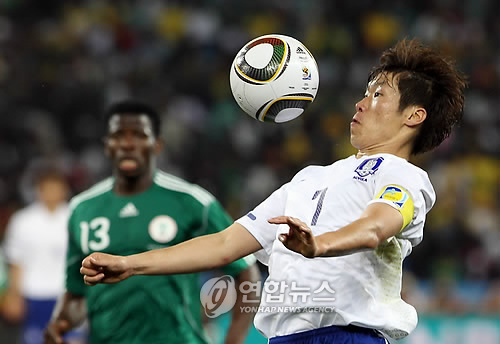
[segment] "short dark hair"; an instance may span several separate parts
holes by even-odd
[[[152,124],[152,129],[155,137],[159,137],[161,121],[159,114],[150,106],[148,104],[135,100],[126,100],[118,102],[112,104],[105,110],[104,115],[104,119],[107,126],[110,119],[113,115],[117,114],[140,115],[146,115],[150,120]]]
[[[399,42],[393,47],[382,53],[379,65],[375,66],[369,75],[368,82],[372,81],[382,74],[392,73],[393,78],[397,76],[400,99],[399,110],[402,111],[412,105],[422,106],[427,112],[427,116],[414,142],[411,153],[416,154],[428,151],[438,146],[443,140],[449,136],[454,126],[459,123],[463,116],[464,100],[464,93],[466,85],[465,76],[455,68],[454,63],[434,50],[425,46],[418,40],[405,40]]]
[[[54,166],[45,166],[40,168],[35,172],[34,177],[34,184],[38,186],[48,181],[58,181],[62,183],[68,183],[68,178],[64,172],[61,169]]]

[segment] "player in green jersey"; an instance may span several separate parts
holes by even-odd
[[[105,152],[112,162],[113,175],[72,199],[70,203],[69,237],[66,286],[67,290],[46,331],[46,343],[60,343],[64,334],[86,316],[83,307],[86,299],[87,312],[90,326],[90,343],[149,343],[207,343],[202,327],[199,278],[198,274],[137,278],[118,285],[102,285],[97,288],[90,288],[84,284],[79,271],[82,259],[91,252],[105,252],[114,254],[127,255],[174,245],[197,236],[217,232],[233,222],[212,195],[200,187],[156,169],[156,156],[161,152],[161,143],[158,138],[159,118],[155,111],[145,104],[127,101],[112,105],[107,112],[108,131],[105,141]],[[243,343],[253,315],[241,313],[237,304],[233,309],[231,326],[226,337],[226,343]],[[239,260],[223,268],[223,272],[235,276],[237,284],[244,281],[257,282],[259,276],[253,260],[247,258]]]

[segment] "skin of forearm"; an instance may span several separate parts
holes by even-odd
[[[8,287],[4,295],[0,295],[0,311],[9,322],[16,323],[21,322],[25,316],[26,306],[22,291],[21,283],[22,277],[22,269],[20,265],[12,264],[9,267]]]
[[[230,263],[246,254],[240,255],[227,249],[226,238],[223,232],[217,233],[195,238],[169,248],[154,250],[126,257],[126,264],[134,275],[180,274],[204,271],[220,267]]]
[[[392,235],[387,236],[382,229],[382,226],[371,218],[365,217],[366,218],[361,218],[342,228],[337,231],[322,234],[316,237],[318,244],[318,251],[316,256],[323,257],[330,257],[341,256],[365,250],[375,249],[379,244],[381,242]]]
[[[9,287],[8,292],[12,295],[21,296],[21,290],[22,270],[20,266],[21,265],[14,264],[10,264],[9,267]]]

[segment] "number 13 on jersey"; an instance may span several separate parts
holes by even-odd
[[[80,222],[81,234],[81,243],[82,253],[89,254],[89,249],[93,251],[100,251],[108,247],[110,243],[110,239],[109,234],[110,222],[108,218],[102,217],[98,217],[89,222],[84,221]],[[89,234],[90,230],[94,230],[94,235],[97,240],[89,240]]]

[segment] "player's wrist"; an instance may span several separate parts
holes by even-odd
[[[326,244],[321,236],[316,236],[315,239],[316,243],[315,247],[316,246],[314,254],[314,257],[320,257],[326,254],[326,253],[328,249]]]
[[[122,261],[121,263],[123,267],[123,271],[125,271],[129,276],[126,277],[130,277],[136,275],[140,275],[140,269],[137,262],[136,255],[132,255],[130,256],[126,256],[122,257]]]
[[[123,259],[124,272],[126,272],[126,278],[128,278],[137,275],[147,275],[151,272],[149,269],[150,267],[148,261],[149,260],[144,257],[143,253],[138,253],[140,254],[136,254],[128,256],[124,256]]]

